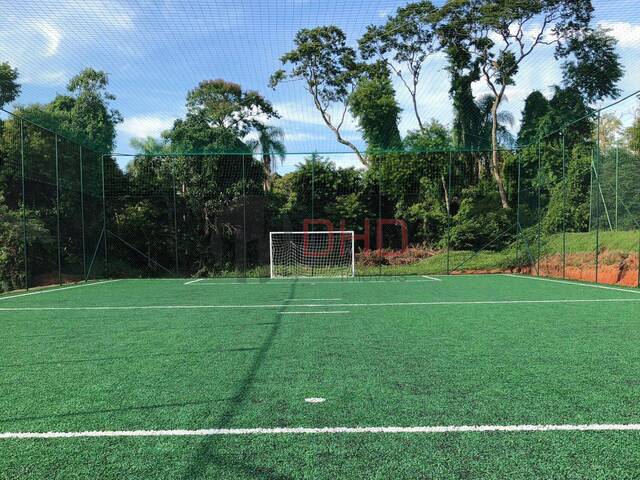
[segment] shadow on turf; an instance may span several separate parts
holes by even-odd
[[[0,368],[15,368],[31,366],[38,366],[85,363],[126,360],[127,361],[148,358],[162,358],[172,356],[199,355],[214,353],[236,352],[255,351],[260,349],[253,347],[241,347],[243,348],[220,349],[216,349],[197,351],[173,352],[167,353],[168,352],[139,355],[122,356],[100,357],[66,360],[60,360],[37,362],[33,362],[17,364],[0,365]]]
[[[221,399],[198,401],[185,401],[160,404],[138,405],[115,408],[101,409],[93,409],[89,411],[79,411],[55,414],[51,414],[38,416],[18,417],[8,418],[0,418],[0,424],[7,423],[25,421],[29,421],[86,416],[101,414],[126,412],[133,411],[141,411],[166,408],[177,408],[195,406],[209,405],[214,403],[227,402],[231,398],[221,398]]]
[[[216,447],[220,439],[213,436],[203,438],[189,466],[181,477],[186,480],[201,478],[206,475],[208,465],[214,463],[219,466],[239,470],[244,475],[250,478],[285,480],[293,478],[270,469],[259,465],[250,465],[228,455],[224,456],[219,454]],[[226,409],[220,416],[216,424],[216,428],[225,428],[232,427],[233,420],[245,402],[254,383],[257,375],[282,325],[282,314],[285,306],[277,311],[275,321],[271,323],[272,327],[267,337],[259,348],[255,358],[247,372],[240,382]],[[284,303],[295,298],[296,282],[292,282],[288,297]]]

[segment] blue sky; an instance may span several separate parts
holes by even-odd
[[[114,105],[126,119],[118,128],[118,152],[131,153],[130,140],[134,137],[155,136],[172,125],[174,119],[184,115],[184,97],[201,80],[219,78],[239,83],[245,88],[258,90],[273,102],[283,118],[276,123],[285,129],[287,149],[291,152],[319,151],[324,152],[346,151],[324,125],[310,98],[299,83],[287,83],[275,92],[267,87],[269,75],[279,67],[278,57],[290,49],[297,29],[328,24],[340,25],[354,45],[368,24],[380,23],[399,6],[407,2],[392,0],[159,0],[154,1],[90,0],[0,0],[0,7],[6,22],[0,33],[0,61],[8,61],[19,69],[23,92],[17,103],[48,102],[57,93],[62,93],[69,78],[86,66],[108,71],[111,82],[110,89],[117,97]],[[640,14],[637,1],[627,0],[595,1],[595,23],[611,28],[619,42],[619,49],[626,72],[620,88],[626,95],[640,88]],[[550,47],[542,47],[522,69],[517,78],[517,84],[508,90],[506,107],[518,120],[524,99],[534,88],[549,94],[552,85],[560,82],[560,72]],[[447,125],[452,117],[444,59],[436,55],[425,66],[419,89],[418,102],[423,119],[435,118]],[[398,99],[404,110],[401,123],[401,132],[416,128],[409,96],[397,80]],[[362,144],[356,125],[348,119],[343,133],[356,144]],[[355,164],[354,155],[332,155],[341,166]],[[628,117],[634,105],[628,102],[617,113]],[[292,155],[285,163],[285,171],[302,158]],[[473,87],[478,95],[486,91],[481,83]]]

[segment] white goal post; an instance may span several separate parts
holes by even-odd
[[[300,231],[296,232],[270,232],[270,278],[287,277],[336,277],[355,276],[355,258],[354,231]]]

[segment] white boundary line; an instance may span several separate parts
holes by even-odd
[[[19,439],[55,439],[109,437],[172,437],[195,436],[237,436],[260,435],[305,434],[356,434],[360,433],[379,434],[389,433],[396,434],[471,433],[502,432],[538,432],[561,431],[640,431],[640,424],[587,424],[491,425],[431,426],[399,427],[328,427],[312,428],[302,427],[280,428],[230,428],[154,430],[51,432],[0,432],[0,440]]]
[[[77,288],[99,285],[120,281],[120,279],[111,279],[113,280],[108,280],[89,283],[83,283],[65,287],[61,287],[53,288],[45,290],[41,290],[19,294],[4,297],[0,297],[0,301],[9,299],[42,294]]]
[[[596,284],[583,283],[575,281],[571,281],[542,277],[528,276],[524,275],[508,274],[501,274],[501,275],[515,278],[519,278],[523,279],[544,281],[556,283],[560,283],[569,285],[587,287],[603,289],[609,290],[620,291],[630,293],[640,293],[640,289],[632,290],[631,287],[627,289],[615,287]]]
[[[441,279],[426,275],[420,275],[424,278],[429,279],[433,281],[442,281]]]
[[[197,279],[185,282],[184,285],[188,285],[200,282],[204,280],[204,278],[201,278]]]
[[[281,312],[281,314],[296,314],[300,315],[313,314],[347,314],[351,312],[347,311],[287,311],[285,312]]]
[[[339,301],[343,299],[341,298],[306,298],[302,299],[285,299],[282,301]]]
[[[130,306],[96,306],[74,307],[0,307],[0,311],[64,311],[119,310],[177,310],[182,309],[186,310],[193,309],[280,309],[288,307],[333,307],[362,307],[429,306],[472,305],[502,305],[525,304],[602,303],[629,302],[640,302],[640,298],[616,298],[614,299],[574,299],[540,300],[456,301],[426,302],[397,302],[375,303],[346,303],[324,304],[267,304],[245,305],[164,305]]]
[[[193,286],[206,286],[245,285],[259,285],[263,286],[270,285],[290,285],[294,284],[299,285],[318,285],[329,284],[356,285],[364,285],[379,284],[384,285],[390,283],[429,283],[432,281],[442,281],[436,278],[421,280],[354,280],[351,276],[347,279],[339,281],[311,281],[307,280],[294,282],[294,281],[277,280],[273,279],[260,282],[253,281],[251,282],[222,282],[218,281],[214,282],[206,282],[197,284],[193,283],[185,283],[185,285],[189,284]]]

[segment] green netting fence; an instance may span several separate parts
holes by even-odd
[[[1,122],[0,162],[0,278],[2,291],[101,278],[191,277],[198,276],[267,277],[269,273],[269,231],[354,230],[356,243],[356,275],[418,275],[509,272],[632,286],[638,286],[640,266],[640,139],[629,138],[628,127],[637,117],[635,97],[631,97],[564,125],[528,144],[492,151],[464,150],[368,152],[368,166],[354,166],[354,155],[346,153],[287,154],[283,164],[268,155],[245,152],[224,153],[164,152],[141,155],[103,155],[24,119],[10,115]],[[496,160],[502,189],[498,187],[495,165]],[[622,119],[612,126],[611,117]]]

